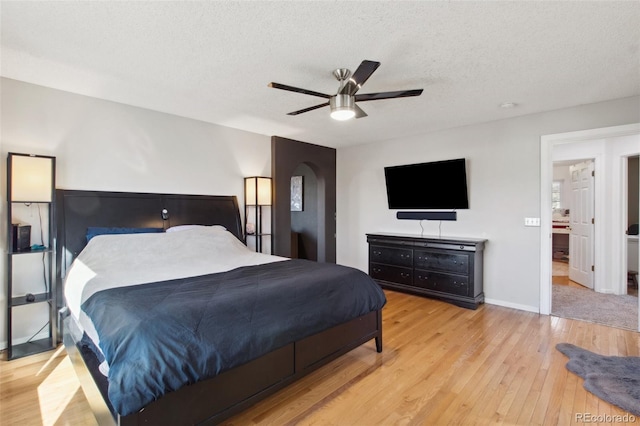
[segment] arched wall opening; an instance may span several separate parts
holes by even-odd
[[[305,163],[301,163],[296,168],[292,177],[291,192],[292,201],[291,206],[291,223],[292,239],[291,246],[292,250],[291,257],[317,261],[318,257],[318,212],[322,207],[321,199],[318,193],[318,179],[313,169]]]

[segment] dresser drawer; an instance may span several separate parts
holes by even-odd
[[[391,282],[408,285],[412,285],[412,280],[413,270],[410,268],[406,268],[379,264],[371,263],[369,273],[372,278],[379,280]]]
[[[407,249],[379,246],[370,246],[369,255],[369,261],[373,263],[379,263],[391,265],[411,267],[413,266],[413,249]]]
[[[429,271],[415,270],[415,276],[414,285],[418,287],[453,294],[464,296],[469,296],[469,282],[467,277],[463,276],[444,274]]]
[[[424,251],[416,250],[414,255],[415,257],[415,268],[419,269],[434,270],[456,273],[465,275],[469,273],[470,259],[469,254],[460,254],[435,251]]]

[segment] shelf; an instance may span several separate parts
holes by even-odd
[[[29,303],[26,299],[26,295],[11,298],[11,305],[12,307],[25,305],[29,305],[37,303],[52,301],[52,299],[49,293],[42,293],[38,294],[34,294],[35,300]]]
[[[244,239],[245,245],[249,240],[255,247],[255,251],[263,253],[266,248],[266,253],[271,254],[272,250],[271,218],[272,216],[272,192],[271,188],[272,184],[270,177],[253,176],[245,178],[244,185],[245,190],[244,195],[244,222],[245,226]]]
[[[51,253],[53,250],[50,248],[46,248],[42,249],[32,249],[28,250],[18,251],[9,250],[8,254],[11,255],[35,254],[38,253]]]
[[[6,338],[8,359],[13,359],[54,349],[58,341],[56,322],[56,306],[57,284],[54,278],[54,262],[56,222],[55,213],[55,157],[7,152],[6,184],[7,206],[6,210],[7,242],[6,294],[8,299],[6,305]],[[29,329],[37,325],[32,323],[31,310],[23,307],[38,304],[37,310],[48,310],[47,334],[43,334],[44,328],[37,332],[44,338],[13,346],[13,342],[25,341],[29,336],[14,336],[14,328]],[[14,279],[18,282],[32,282],[32,289],[45,289],[40,293],[33,293],[34,298],[32,302],[27,301],[27,294],[19,294],[27,290],[23,288],[14,288]],[[39,233],[41,237],[40,244],[34,244],[32,229]],[[39,279],[30,281],[41,274],[43,285],[36,285]],[[27,256],[18,259],[17,255]],[[24,249],[14,250],[19,247]]]
[[[52,338],[48,337],[40,340],[35,340],[30,342],[17,345],[13,345],[11,348],[11,355],[9,359],[10,360],[51,350],[55,348],[52,342]]]

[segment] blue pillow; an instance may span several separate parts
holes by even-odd
[[[164,232],[164,228],[134,228],[112,227],[87,227],[86,238],[87,243],[94,237],[98,235],[111,234],[125,234],[148,233],[159,233]]]

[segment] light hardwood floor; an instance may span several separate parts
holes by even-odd
[[[372,341],[336,360],[230,420],[227,424],[240,425],[262,424],[273,425],[432,425],[455,424],[555,425],[582,424],[575,416],[586,412],[592,415],[626,415],[623,411],[597,398],[583,389],[581,379],[565,369],[567,359],[554,348],[557,343],[569,342],[604,355],[640,356],[640,334],[590,323],[540,315],[486,304],[473,311],[430,299],[387,291],[388,303],[384,310],[384,351],[377,354]],[[0,361],[0,424],[5,425],[95,425],[64,350],[59,350],[10,362]]]
[[[571,287],[584,289],[585,287],[580,284],[569,279],[569,270],[568,263],[564,262],[554,261],[552,263],[552,284],[561,285],[566,285]],[[627,295],[638,297],[638,290],[637,286],[634,286],[632,282],[628,279],[627,286]]]

